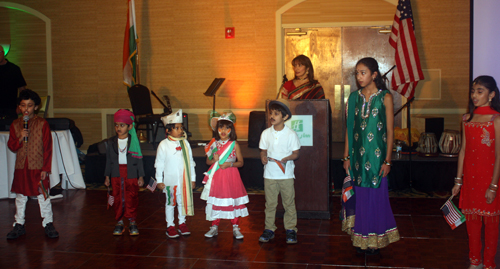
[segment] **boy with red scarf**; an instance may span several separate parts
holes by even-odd
[[[120,109],[114,115],[115,130],[118,135],[109,139],[106,156],[105,181],[106,186],[112,185],[112,195],[114,198],[115,219],[118,221],[112,235],[122,235],[125,229],[123,219],[124,217],[130,220],[129,231],[131,236],[139,235],[136,221],[138,201],[138,195],[139,187],[144,185],[143,176],[145,175],[144,171],[141,151],[135,128],[134,115],[131,111],[124,109]]]

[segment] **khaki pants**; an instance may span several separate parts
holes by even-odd
[[[296,225],[297,223],[297,216],[295,204],[294,178],[289,179],[279,180],[268,179],[264,178],[264,186],[266,202],[265,217],[265,228],[270,230],[275,231],[277,228],[275,224],[276,210],[278,203],[278,194],[281,194],[281,198],[283,206],[285,211],[284,216],[284,225],[285,229],[289,230],[293,230],[297,231]]]

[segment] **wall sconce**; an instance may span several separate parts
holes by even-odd
[[[295,28],[295,31],[297,32],[287,32],[286,35],[289,36],[298,36],[307,35],[307,32],[302,32],[300,28]]]
[[[378,30],[378,33],[383,34],[390,34],[392,31],[392,26],[388,25],[384,26],[372,26],[367,28],[370,29],[374,29]]]

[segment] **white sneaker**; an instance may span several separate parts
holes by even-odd
[[[205,234],[205,237],[210,238],[214,237],[214,236],[218,235],[218,226],[216,225],[212,225],[214,226],[211,226],[209,231]]]
[[[233,234],[236,239],[243,239],[244,237],[242,233],[240,231],[240,227],[239,229],[238,225],[234,225],[233,228]]]

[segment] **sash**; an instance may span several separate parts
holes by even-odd
[[[219,155],[219,161],[211,165],[207,172],[204,173],[205,176],[202,182],[205,186],[201,195],[201,199],[206,200],[208,199],[209,191],[210,193],[211,182],[213,177],[215,173],[220,167],[220,165],[224,163],[227,160],[234,148],[236,143],[235,141],[232,141],[227,143],[218,151]]]
[[[182,213],[185,216],[193,216],[194,214],[193,195],[191,185],[191,166],[189,153],[185,145],[186,141],[186,133],[184,133],[184,136],[180,138],[176,138],[168,135],[168,139],[172,141],[179,141],[180,143],[181,149],[183,156],[184,169],[183,174],[182,187],[181,192],[183,200]]]

